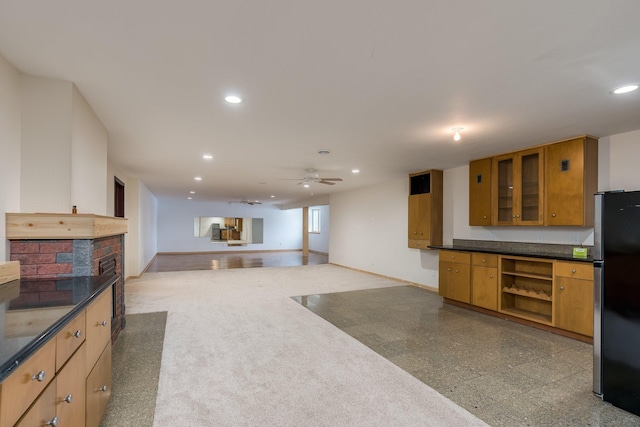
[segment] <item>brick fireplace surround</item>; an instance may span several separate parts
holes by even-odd
[[[93,239],[80,239],[10,240],[10,260],[20,262],[20,272],[21,280],[46,279],[55,279],[56,282],[68,278],[99,275],[99,267],[100,261],[111,254],[115,254],[115,268],[118,279],[114,286],[113,299],[113,305],[114,309],[112,325],[112,335],[114,339],[125,326],[124,307],[124,234]]]

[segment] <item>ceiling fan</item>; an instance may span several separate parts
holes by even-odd
[[[229,201],[228,203],[230,204],[235,203],[249,205],[257,205],[262,204],[260,201],[256,200],[249,200],[245,198],[241,198],[241,200],[237,201]]]
[[[300,181],[297,185],[308,185],[312,183],[316,183],[329,185],[333,185],[337,182],[343,181],[343,178],[328,178],[320,177],[314,168],[309,168],[305,170],[305,174],[302,178],[296,179]]]

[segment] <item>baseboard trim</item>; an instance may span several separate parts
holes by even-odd
[[[158,252],[157,255],[187,255],[210,254],[219,254],[250,253],[254,253],[277,252],[301,252],[303,249],[278,249],[276,250],[258,250],[226,251],[196,251],[174,252]]]
[[[354,271],[369,274],[378,277],[396,281],[412,286],[420,288],[437,293],[438,289],[430,286],[421,284],[414,282],[390,276],[388,276],[364,270],[342,265],[335,263],[329,262],[329,264]]]
[[[328,256],[328,253],[327,252],[323,252],[314,250],[309,250],[310,253],[318,254],[321,255]]]

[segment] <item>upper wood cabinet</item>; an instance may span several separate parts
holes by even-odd
[[[409,181],[410,189],[408,201],[408,247],[412,248],[425,249],[430,245],[442,245],[443,189],[443,174],[441,170],[431,170],[415,173],[409,175]]]
[[[597,139],[586,136],[574,139],[551,144],[545,147],[545,171],[547,184],[545,194],[545,225],[551,225],[593,226],[594,208],[594,195],[597,191],[598,147]]]
[[[491,225],[491,176],[492,158],[487,158],[470,162],[469,167],[469,226],[487,226]]]
[[[544,149],[540,147],[494,157],[492,163],[492,193],[493,197],[492,212],[492,225],[541,225],[543,221]]]
[[[598,158],[598,140],[586,135],[525,150],[473,161],[469,163],[469,226],[482,226],[540,225],[549,226],[593,226],[594,206],[593,195],[597,192]],[[490,187],[486,184],[490,181]]]

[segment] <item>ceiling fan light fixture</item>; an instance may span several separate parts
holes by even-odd
[[[304,183],[303,186],[304,188],[308,188],[311,186],[307,183]]]

